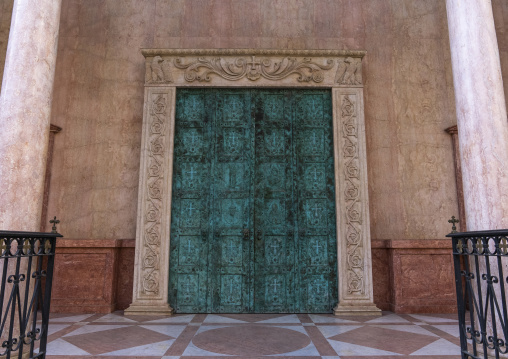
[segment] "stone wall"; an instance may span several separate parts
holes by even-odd
[[[444,129],[456,123],[445,5],[445,1],[383,0],[354,1],[344,0],[145,0],[141,7],[139,1],[93,0],[63,0],[62,16],[54,94],[52,123],[63,128],[55,143],[54,167],[48,213],[59,216],[62,221],[59,230],[69,238],[134,238],[143,98],[144,63],[139,48],[225,48],[358,49],[367,50],[364,67],[366,124],[372,237],[376,239],[412,239],[439,238],[449,231],[448,217],[458,214],[454,179],[451,141]],[[505,0],[493,0],[504,74],[508,75],[508,6]],[[10,0],[0,0],[0,68],[2,67],[10,19],[6,21]]]
[[[134,238],[135,232],[140,137],[142,113],[144,64],[139,49],[144,47],[221,48],[364,49],[368,51],[365,61],[365,105],[368,153],[370,206],[373,238],[438,238],[449,231],[447,220],[457,209],[450,138],[443,130],[454,123],[454,103],[445,6],[442,0],[425,1],[383,0],[355,1],[191,0],[144,1],[141,8],[138,1],[93,0],[64,1],[53,109],[53,123],[64,129],[55,143],[54,172],[48,213],[61,218],[60,230],[69,238]]]

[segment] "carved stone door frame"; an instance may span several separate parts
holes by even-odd
[[[327,88],[332,90],[336,209],[338,280],[338,304],[334,310],[335,315],[360,313],[365,314],[381,314],[373,302],[372,269],[369,209],[362,76],[362,61],[365,51],[314,50],[206,49],[143,49],[142,53],[145,57],[145,89],[138,200],[135,265],[134,273],[133,302],[126,312],[133,314],[171,314],[173,310],[168,303],[169,259],[176,89],[184,87],[222,87]]]

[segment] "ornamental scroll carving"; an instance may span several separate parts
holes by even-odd
[[[314,61],[310,58],[285,57],[277,61],[271,58],[257,59],[253,54],[250,58],[242,57],[238,57],[233,60],[229,61],[221,57],[216,57],[210,58],[200,57],[186,64],[182,58],[176,58],[174,61],[174,67],[185,70],[184,77],[187,82],[199,81],[200,82],[209,82],[211,79],[210,75],[215,74],[227,80],[234,81],[244,78],[254,81],[262,77],[269,80],[280,80],[292,75],[297,75],[297,81],[302,82],[312,82],[319,83],[323,81],[324,77],[323,71],[332,69],[335,64],[334,60],[330,59],[326,59],[320,63]]]
[[[344,157],[344,181],[346,237],[347,244],[346,246],[347,258],[346,262],[347,274],[347,289],[349,294],[357,294],[361,295],[365,294],[364,275],[364,253],[363,244],[361,204],[362,198],[360,178],[358,126],[356,105],[348,95],[343,95],[341,105],[341,113],[342,135],[344,139],[343,155]]]
[[[167,115],[167,96],[164,94],[154,94],[153,99],[150,105],[150,119],[148,143],[149,162],[146,175],[147,179],[146,185],[147,201],[146,210],[144,214],[144,221],[143,250],[141,267],[142,269],[141,279],[142,283],[142,290],[144,294],[159,295],[160,261],[161,231],[161,221],[163,200],[164,170],[163,164],[166,150],[165,139],[166,132],[165,119]]]

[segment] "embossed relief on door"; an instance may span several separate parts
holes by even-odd
[[[337,301],[336,252],[331,103],[330,92],[322,90],[246,90],[191,89],[178,91],[176,120],[172,211],[169,296],[171,305],[180,313],[212,312],[217,313],[265,313],[330,312]]]

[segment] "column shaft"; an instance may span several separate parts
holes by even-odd
[[[0,229],[5,230],[39,231],[43,193],[43,186],[50,122],[51,104],[56,58],[61,4],[61,0],[15,0],[0,97],[0,132],[2,136],[0,143],[0,176],[2,183],[0,187]]]
[[[491,4],[490,0],[447,0],[447,10],[454,82],[459,139],[464,189],[465,206],[468,230],[483,230],[508,228],[508,123],[498,47]]]

